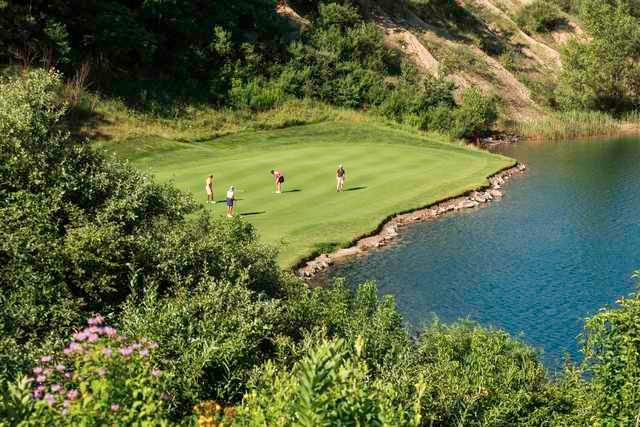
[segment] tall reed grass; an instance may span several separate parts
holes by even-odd
[[[555,113],[541,118],[520,123],[516,125],[516,131],[522,136],[527,139],[538,140],[558,140],[579,138],[584,137],[607,136],[618,134],[623,131],[623,123],[607,114],[600,112],[591,112],[572,111]]]

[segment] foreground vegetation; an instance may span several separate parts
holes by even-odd
[[[246,425],[545,425],[629,425],[637,421],[640,352],[637,346],[640,297],[620,301],[618,308],[604,310],[586,322],[583,364],[571,365],[557,378],[548,377],[535,351],[505,333],[464,322],[448,326],[436,323],[410,337],[391,297],[379,297],[374,284],[363,284],[355,292],[339,281],[324,289],[311,289],[278,268],[275,251],[257,241],[253,227],[239,220],[219,221],[198,210],[191,197],[165,184],[159,184],[126,164],[97,155],[84,141],[70,136],[65,124],[65,106],[60,104],[61,78],[53,72],[38,71],[0,84],[0,215],[0,295],[1,421],[4,425],[187,424],[195,422]]]

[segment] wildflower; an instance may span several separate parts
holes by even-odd
[[[33,395],[34,398],[40,398],[42,396],[43,392],[40,390],[34,390]]]
[[[118,404],[112,404],[110,408],[111,408],[111,411],[115,412],[119,410],[120,409],[120,405]]]
[[[60,384],[55,384],[51,386],[51,391],[55,393],[56,392],[60,391],[61,387],[62,388]]]
[[[64,377],[68,379],[71,379],[72,378],[72,374],[68,372],[64,374]]]
[[[101,352],[103,355],[110,356],[112,355],[112,349],[108,347],[106,347],[102,349]]]
[[[104,318],[99,314],[98,314],[92,318],[89,319],[87,323],[90,325],[98,325],[103,323],[104,322]]]
[[[37,367],[33,369],[33,373],[37,375],[39,375],[43,373],[43,368],[39,367]]]
[[[120,349],[119,350],[120,354],[124,356],[128,356],[132,354],[133,353],[133,349],[130,347],[125,347]]]
[[[50,356],[44,356],[39,360],[43,363],[47,363],[51,361],[52,359],[52,357]]]
[[[141,349],[139,352],[140,356],[145,357],[147,357],[149,353],[147,349]]]
[[[152,375],[156,377],[158,377],[162,374],[161,373],[160,369],[156,368],[153,368],[151,372]]]
[[[76,399],[78,399],[77,398],[79,394],[78,390],[74,389],[70,389],[67,394],[67,398],[72,401]]]
[[[83,351],[83,347],[79,344],[75,342],[71,342],[68,347],[71,353],[72,352],[81,352]]]
[[[38,383],[42,383],[46,381],[46,376],[42,375],[38,375],[40,376],[37,376],[36,380]]]
[[[80,331],[82,332],[78,332],[73,335],[73,339],[77,341],[82,341],[86,339],[88,335],[89,334],[85,331]]]
[[[87,338],[89,342],[94,342],[98,340],[98,335],[97,335],[94,333],[91,334],[87,336],[89,337]]]
[[[50,404],[48,405],[53,405],[55,403],[55,399],[53,395],[48,393],[44,396],[44,400],[45,400]]]
[[[100,332],[101,330],[101,328],[96,326],[92,326],[90,327],[85,329],[85,331],[91,334],[96,334]]]
[[[137,349],[141,348],[141,344],[137,342],[134,342],[131,346],[131,348],[136,349]]]
[[[65,407],[66,408],[70,406],[70,401],[68,400],[64,400],[62,404],[64,408]]]
[[[56,370],[59,372],[64,372],[66,368],[64,365],[60,364],[59,363],[56,367]]]
[[[104,327],[101,332],[110,337],[115,337],[117,334],[117,330],[111,327]]]

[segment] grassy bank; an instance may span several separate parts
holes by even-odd
[[[229,136],[198,142],[187,143],[156,136],[136,137],[123,140],[101,141],[99,145],[129,160],[142,169],[149,170],[161,181],[173,181],[178,188],[191,192],[200,200],[205,200],[204,181],[208,174],[214,174],[216,198],[221,202],[228,186],[233,185],[239,190],[238,213],[257,227],[263,241],[278,246],[282,266],[291,266],[304,257],[314,253],[347,245],[356,238],[374,230],[383,219],[395,213],[414,209],[484,184],[488,175],[513,163],[510,159],[429,139],[416,133],[372,123],[331,122],[258,132],[243,132]],[[269,169],[280,168],[286,175],[285,194],[273,194],[273,184]],[[334,173],[338,163],[343,163],[347,171],[346,192],[339,194],[335,192]],[[217,215],[225,213],[223,203],[205,206]]]

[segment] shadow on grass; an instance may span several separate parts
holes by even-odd
[[[247,216],[251,216],[264,214],[267,212],[265,211],[254,211],[256,212],[252,212],[240,213],[239,216],[243,217]]]
[[[284,191],[281,193],[291,193],[300,192],[303,190],[299,189],[293,189],[291,190]]]
[[[357,187],[351,187],[344,190],[346,192],[357,191],[369,188],[366,186],[359,186]]]

